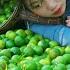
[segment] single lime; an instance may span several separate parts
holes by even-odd
[[[40,46],[32,46],[33,50],[35,51],[36,55],[42,55],[43,53],[43,48]]]
[[[14,41],[17,47],[18,45],[19,47],[25,45],[26,41],[25,43],[25,39],[24,39],[20,36],[16,36]]]
[[[6,48],[11,48],[15,46],[14,41],[11,40],[7,40],[6,43]]]
[[[24,30],[22,29],[20,29],[16,31],[16,34],[24,38],[27,36]]]
[[[20,62],[21,60],[21,59],[20,55],[13,55],[10,61],[10,63],[12,63],[16,64]]]
[[[25,33],[28,35],[33,36],[33,32],[30,30],[25,30]]]
[[[5,50],[1,50],[0,55],[1,56],[7,56],[9,58],[12,56],[11,51],[8,49],[3,49]]]
[[[43,36],[39,34],[35,34],[34,36],[36,40],[37,39],[39,41],[43,39]]]
[[[21,54],[24,54],[24,48],[28,47],[25,45],[26,46],[21,46],[20,49]]]
[[[5,42],[2,40],[0,40],[0,49],[4,49],[5,47]]]
[[[51,59],[48,57],[45,58],[40,60],[39,63],[43,65],[51,64]]]
[[[0,69],[5,70],[7,70],[7,64],[5,60],[1,59],[0,62]]]
[[[0,22],[2,23],[6,20],[5,15],[1,15],[3,16],[0,16]]]
[[[6,32],[6,37],[11,40],[14,40],[16,36],[16,33],[14,31],[10,30]]]
[[[30,61],[28,62],[23,64],[23,69],[26,70],[24,69],[29,70],[37,70],[37,66],[35,62],[34,61]]]
[[[9,58],[6,56],[2,56],[1,55],[0,60],[3,59],[8,63],[9,63]]]
[[[55,41],[50,41],[49,44],[50,47],[54,47],[60,45]]]
[[[70,54],[64,54],[63,57],[64,61],[65,59],[66,64],[70,64]]]
[[[70,70],[70,64],[69,64],[67,65],[66,66],[67,70]]]
[[[45,51],[45,53],[49,54],[49,52],[53,49],[51,48],[46,48]]]
[[[42,58],[39,56],[34,56],[33,61],[37,63],[39,63],[39,62]]]
[[[65,48],[60,46],[55,46],[57,47],[53,47],[59,50],[60,51],[60,55],[63,55],[65,52]]]
[[[54,48],[50,50],[48,54],[49,55],[51,59],[53,59],[60,55],[61,53],[59,49]]]
[[[34,50],[30,47],[26,47],[25,49],[24,47],[23,54],[26,56],[33,56],[34,54]]]
[[[0,34],[1,39],[5,39],[6,38],[4,34],[2,34],[1,36]]]
[[[41,70],[42,66],[41,64],[37,62],[36,65],[37,63],[37,70]]]
[[[38,41],[37,39],[34,38],[36,37],[32,37],[30,41],[28,42],[32,44],[37,45]]]
[[[44,40],[42,40],[38,42],[38,46],[40,46],[44,49],[47,49],[45,48],[49,47],[47,42]]]
[[[17,47],[13,47],[10,49],[11,51],[14,55],[19,55],[20,53],[20,49]]]
[[[41,70],[53,70],[51,66],[52,65],[44,65]]]
[[[65,64],[66,64],[66,62],[63,57],[64,56],[60,56],[56,57],[56,58],[52,60],[52,64],[55,65],[60,63]]]
[[[70,54],[70,46],[67,46],[65,49],[65,53]]]
[[[28,34],[26,38],[29,40],[32,40],[30,39],[34,36],[29,35]]]
[[[66,70],[66,66],[63,64],[58,64],[52,69],[55,70]]]

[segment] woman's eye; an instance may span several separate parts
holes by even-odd
[[[31,0],[30,4],[33,9],[41,6],[41,0]]]

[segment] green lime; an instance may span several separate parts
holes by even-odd
[[[22,70],[21,67],[11,63],[8,65],[8,70]]]
[[[21,70],[23,69],[19,66],[15,66],[15,67],[12,68],[12,67],[8,70]]]
[[[33,50],[35,51],[36,55],[42,55],[43,53],[43,48],[40,46],[32,46]]]
[[[8,69],[10,69],[14,67],[16,67],[16,65],[12,63],[9,63],[8,65]]]
[[[11,16],[11,12],[6,14],[6,19],[7,19]]]
[[[39,56],[34,56],[33,61],[37,63],[39,63],[39,62],[42,58]]]
[[[55,48],[54,48],[50,50],[48,54],[49,55],[51,59],[53,59],[60,55],[60,50]],[[51,54],[52,54],[52,55],[51,56]]]
[[[43,39],[49,44],[50,40],[47,38]]]
[[[9,58],[6,56],[2,56],[1,55],[0,60],[3,59],[8,63],[9,62]]]
[[[63,57],[64,61],[65,59],[66,64],[70,64],[70,54],[64,54]]]
[[[33,56],[34,54],[34,50],[30,47],[25,47],[23,51],[23,54],[26,56]]]
[[[13,55],[10,61],[10,63],[12,63],[16,64],[20,62],[21,60],[21,56],[19,55]]]
[[[53,48],[46,48],[45,53],[49,54],[49,51],[53,50],[51,49]]]
[[[56,41],[50,41],[49,44],[50,47],[55,47],[59,45]]]
[[[53,70],[51,66],[52,65],[44,65],[41,70]]]
[[[37,63],[37,70],[41,70],[42,66],[41,64],[37,62],[36,65]]]
[[[52,69],[55,70],[66,70],[66,66],[63,64],[58,64]]]
[[[5,42],[9,40],[8,38],[4,38],[3,41]]]
[[[43,36],[39,34],[35,34],[34,36],[36,40],[37,39],[39,41],[43,39]]]
[[[6,7],[4,10],[5,14],[12,12],[11,11],[9,7]]]
[[[29,40],[32,40],[30,39],[34,36],[29,35],[28,34],[26,38]]]
[[[22,29],[20,29],[16,31],[16,34],[24,38],[26,37],[26,34],[24,30]]]
[[[57,47],[53,47],[59,50],[60,51],[60,55],[63,55],[65,52],[65,48],[60,46],[55,46]]]
[[[6,48],[11,48],[15,46],[14,41],[10,40],[9,40],[7,41],[6,42]]]
[[[66,62],[63,57],[64,56],[60,56],[56,57],[56,58],[52,60],[52,64],[55,65],[60,63],[65,64],[66,64]]]
[[[20,49],[17,47],[13,47],[10,49],[11,51],[14,55],[19,55],[20,53]]]
[[[43,65],[46,65],[51,64],[51,59],[48,57],[45,58],[40,60],[39,63]]]
[[[30,41],[27,45],[27,47],[35,46],[37,44],[30,43]]]
[[[69,64],[67,65],[66,66],[67,70],[70,70],[70,64]]]
[[[5,50],[1,50],[0,55],[1,56],[7,56],[9,59],[11,56],[11,51],[8,49],[3,49]]]
[[[4,15],[0,16],[0,22],[3,23],[6,19]]]
[[[26,46],[21,46],[20,49],[21,54],[24,54],[24,48],[28,47],[25,45]]]
[[[28,44],[29,42],[29,40],[26,36],[25,40],[25,44]]]
[[[29,56],[24,59],[27,60],[31,61],[33,58],[34,57]]]
[[[4,34],[2,34],[1,36],[0,34],[1,39],[5,39],[6,38]]]
[[[16,36],[16,33],[14,31],[10,30],[6,32],[6,37],[11,40],[14,40]]]
[[[25,33],[28,35],[33,36],[33,32],[30,30],[25,30]]]
[[[23,64],[23,70],[26,70],[24,69],[29,70],[37,70],[37,66],[35,62],[34,61],[30,61]]]
[[[19,47],[25,45],[25,39],[24,39],[20,36],[16,36],[14,41],[17,47],[18,45]]]
[[[4,49],[5,47],[5,42],[2,40],[0,40],[0,49]]]
[[[65,53],[68,54],[70,54],[70,46],[67,46],[65,49]]]
[[[36,37],[32,37],[30,41],[28,42],[32,44],[37,45],[38,41],[37,39],[34,38]]]
[[[40,46],[44,49],[46,49],[48,47],[48,43],[44,40],[42,40],[38,42],[38,46]]]
[[[1,59],[0,62],[0,69],[5,70],[7,70],[7,64],[5,60]]]

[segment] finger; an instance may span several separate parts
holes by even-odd
[[[70,19],[70,16],[67,16],[67,19]]]
[[[70,20],[66,20],[66,23],[70,23]]]

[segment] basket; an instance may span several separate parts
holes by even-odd
[[[48,24],[61,24],[59,23],[65,24],[64,21],[66,18],[62,16],[58,17],[54,17],[53,19],[53,17],[49,17],[45,18],[46,17],[41,17],[33,13],[26,8],[25,9],[25,4],[22,3],[25,3],[21,0],[22,8],[20,14],[20,18],[24,20],[30,21],[39,22],[45,24],[43,23]]]
[[[13,13],[12,14],[8,19],[8,20],[0,25],[0,34],[5,32],[13,26],[14,26],[17,21],[18,18],[17,18],[19,14],[18,15],[19,11],[19,9],[20,7],[18,2],[16,6],[14,9]]]

